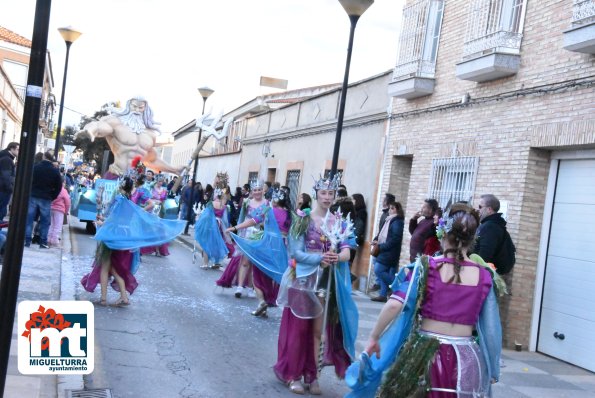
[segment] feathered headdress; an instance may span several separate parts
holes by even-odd
[[[131,162],[131,167],[128,172],[127,175],[133,178],[134,178],[138,175],[143,174],[146,172],[146,167],[141,161],[142,157],[140,156],[135,156]]]
[[[225,191],[228,185],[229,179],[228,173],[226,172],[218,172],[215,179],[214,186],[214,193],[215,197],[220,197]]]

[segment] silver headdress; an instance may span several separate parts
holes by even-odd
[[[250,186],[251,190],[258,189],[262,189],[264,184],[263,180],[258,179],[250,182]]]
[[[319,180],[315,180],[315,183],[313,187],[314,191],[317,191],[321,189],[326,190],[332,190],[336,191],[341,183],[341,173],[337,172],[332,178],[327,178],[320,176]]]

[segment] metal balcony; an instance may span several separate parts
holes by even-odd
[[[595,1],[591,0],[574,0],[573,7],[573,14],[571,28],[563,32],[564,34],[564,48],[570,51],[585,53],[590,54],[595,54]]]

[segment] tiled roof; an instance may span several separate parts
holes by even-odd
[[[33,46],[31,40],[19,35],[4,27],[0,26],[0,40],[19,45],[30,48]]]

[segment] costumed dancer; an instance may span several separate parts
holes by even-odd
[[[229,178],[226,172],[221,172],[216,175],[214,183],[215,187],[212,200],[207,203],[204,209],[200,214],[195,227],[195,239],[200,245],[203,251],[203,268],[209,268],[216,269],[221,267],[221,263],[228,255],[234,251],[232,242],[229,236],[225,231],[229,226],[229,210],[226,204],[227,196],[225,189]]]
[[[163,213],[162,206],[167,197],[168,192],[164,184],[164,176],[158,176],[155,181],[150,192],[151,201],[153,202],[153,213],[159,216]],[[145,255],[154,253],[158,256],[167,256],[170,254],[168,249],[169,247],[169,241],[159,246],[153,246],[145,247],[140,249],[141,254]],[[147,185],[145,182],[145,186]]]
[[[107,286],[111,275],[114,279],[111,284],[112,288],[120,293],[120,298],[112,304],[116,306],[129,305],[129,299],[127,293],[132,294],[139,284],[131,271],[132,264],[135,260],[132,251],[112,250],[100,241],[97,246],[92,271],[81,278],[81,283],[87,292],[94,292],[98,283],[100,283],[101,294],[100,299],[100,305],[107,306]],[[113,200],[108,204],[106,214],[98,214],[96,222],[97,226],[101,229],[109,217],[116,204],[122,199],[129,200],[133,187],[133,180],[129,177],[124,177],[119,183],[119,192]]]
[[[83,277],[81,282],[86,291],[93,292],[99,282],[101,285],[101,305],[107,305],[107,286],[110,275],[115,278],[111,285],[115,290],[120,292],[120,297],[113,305],[129,305],[127,292],[132,295],[138,284],[134,276],[140,261],[138,254],[139,248],[154,244],[160,244],[170,241],[180,234],[184,227],[184,222],[176,220],[163,220],[153,214],[142,209],[130,200],[132,194],[133,182],[132,177],[126,176],[119,180],[120,194],[115,196],[108,206],[105,216],[99,214],[97,222],[99,228],[95,236],[98,244],[91,272]],[[135,170],[127,174],[135,173]]]
[[[331,241],[326,236],[325,231],[337,221],[333,214],[329,220],[328,214],[340,181],[338,175],[331,180],[322,178],[316,182],[314,189],[316,193],[316,206],[313,212],[309,209],[299,210],[290,230],[290,254],[293,260],[291,265],[284,274],[277,303],[284,306],[278,340],[278,359],[273,369],[278,379],[287,384],[290,390],[297,394],[304,394],[306,386],[311,394],[318,395],[322,393],[317,378],[322,365],[334,365],[337,376],[343,378],[347,368],[354,358],[358,323],[358,315],[357,308],[351,296],[351,284],[348,260],[350,256],[350,243],[346,240],[339,242],[336,248],[331,249]],[[322,351],[320,351],[322,337],[325,343]]]
[[[359,360],[349,368],[346,381],[353,390],[347,397],[401,397],[422,396],[434,398],[441,397],[491,397],[491,384],[497,382],[500,375],[501,331],[497,295],[506,293],[502,279],[479,256],[467,254],[474,241],[476,230],[479,224],[479,216],[476,210],[464,204],[455,204],[439,223],[436,231],[445,254],[435,257],[421,256],[412,264],[400,271],[392,286],[394,293],[383,308],[370,336],[369,343]],[[475,327],[477,338],[472,335]]]
[[[255,316],[267,317],[267,307],[277,307],[276,302],[282,277],[288,266],[287,236],[291,223],[291,207],[288,192],[281,188],[273,190],[272,197],[272,209],[266,212],[263,237],[258,240],[244,239],[232,233],[232,236],[239,249],[253,264],[252,274],[254,287],[259,303],[257,308],[250,313]]]
[[[262,180],[258,180],[251,183],[252,198],[244,201],[240,214],[237,225],[229,228],[225,232],[233,232],[237,234],[241,230],[240,236],[244,238],[255,240],[262,237],[261,225],[264,220],[265,213],[269,208],[269,202],[263,198],[263,184]],[[225,287],[237,286],[235,294],[235,298],[241,298],[245,288],[252,285],[251,270],[252,266],[248,258],[238,253],[235,254],[226,268],[221,278],[215,282],[218,286]],[[254,292],[248,292],[249,295]]]

